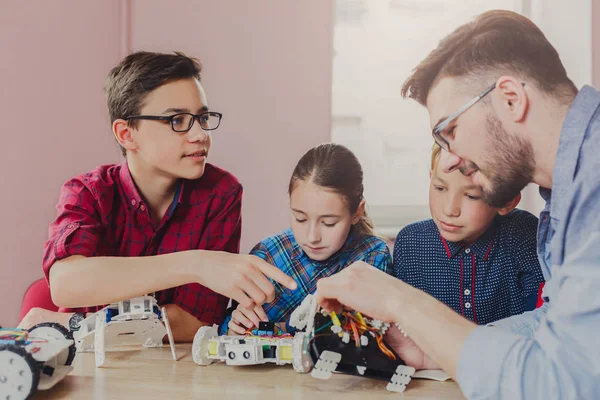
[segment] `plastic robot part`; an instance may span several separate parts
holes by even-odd
[[[40,374],[39,368],[37,367],[36,362],[30,354],[22,348],[14,346],[2,346],[0,349],[0,388],[2,392],[2,396],[11,399],[25,399],[35,392],[38,386]]]
[[[293,341],[292,358],[292,364],[295,371],[301,373],[307,373],[312,369],[313,365],[312,359],[307,351],[307,342],[306,338],[305,333],[301,332],[297,332],[294,337]]]
[[[349,343],[350,339],[350,336],[348,332],[344,332],[342,338],[342,342],[347,343]]]
[[[367,346],[369,341],[367,337],[365,335],[361,335],[360,339],[360,343],[363,347]]]
[[[290,316],[289,325],[298,329],[304,329],[307,325],[309,320],[310,308],[312,300],[307,296],[306,296],[300,305],[294,310]]]
[[[72,340],[72,334],[63,326],[57,323],[47,322],[38,324],[28,330],[29,338],[33,340],[45,340],[49,342],[54,342],[66,340],[70,341],[72,343],[67,350],[63,350],[56,358],[57,365],[66,366],[71,365],[76,353],[76,347]],[[55,350],[51,347],[41,347],[39,350],[32,354],[34,359],[37,361],[41,361],[49,359],[49,353]]]
[[[192,347],[193,359],[198,365],[207,365],[215,361],[222,361],[229,365],[253,365],[269,363],[273,363],[277,365],[292,364],[294,357],[294,338],[289,335],[279,337],[275,336],[218,336],[216,327],[209,329],[203,326],[196,334]],[[295,345],[302,349],[302,343]],[[303,366],[301,360],[299,366]],[[304,342],[300,337],[299,341]]]
[[[168,338],[173,359],[175,361],[177,361],[177,356],[175,350],[174,342],[171,329],[170,324],[168,320],[166,308],[164,306],[161,311],[162,313],[163,322],[165,326],[167,333]]]
[[[333,333],[338,334],[342,332],[342,328],[341,327],[336,325],[332,325],[331,328],[332,332],[335,332]]]
[[[105,350],[113,347],[130,346],[159,347],[163,346],[163,337],[168,336],[172,355],[176,361],[176,354],[167,315],[164,308],[160,311],[156,299],[151,296],[142,296],[112,304],[93,314],[80,323],[80,329],[74,333],[77,348],[79,352],[94,351],[98,357],[97,366],[102,366],[105,362]],[[97,349],[96,341],[102,344],[103,349]],[[102,322],[97,322],[99,317]],[[102,338],[96,338],[99,334]]]
[[[106,311],[100,311],[95,315],[96,321],[95,330],[94,341],[95,363],[97,368],[104,365],[105,359],[105,337],[106,315]]]
[[[401,393],[405,391],[406,387],[411,380],[412,377],[415,372],[415,368],[404,365],[399,365],[396,370],[390,381],[386,387],[387,390],[390,391]]]
[[[314,378],[326,380],[330,378],[332,374],[336,369],[342,357],[340,353],[325,350],[327,351],[322,352],[314,368],[311,373],[311,376]]]
[[[69,331],[59,323],[42,323],[33,327],[28,331],[20,329],[4,329],[0,331],[2,338],[0,346],[0,394],[2,398],[13,399],[29,399],[36,391],[50,389],[73,370],[70,364],[74,355],[72,351],[74,343]]]
[[[334,327],[331,317],[324,316],[320,313],[315,314],[314,331],[320,333],[311,337],[308,350],[315,364],[314,376],[321,379],[327,379],[334,371],[362,377],[381,379],[389,383],[392,390],[401,391],[409,381],[411,370],[398,369],[398,366],[404,366],[405,362],[385,341],[381,331],[387,329],[390,325],[381,321],[374,320],[373,326],[371,320],[363,317],[365,325],[360,321],[355,311],[347,311],[338,316],[342,326],[341,334],[330,334]],[[339,355],[334,360],[327,356],[328,352]],[[359,340],[357,346],[354,338]],[[350,331],[348,324],[352,325]],[[379,325],[379,329],[373,327]]]
[[[408,336],[406,332],[400,327],[398,323],[395,323],[396,326],[404,337],[407,337]]]
[[[314,322],[314,318],[317,311],[318,305],[313,295],[309,294],[304,299],[300,305],[291,313],[289,324],[299,330],[303,329],[306,327],[305,331],[310,334],[312,331]]]
[[[385,334],[389,328],[390,327],[390,323],[384,322],[381,327],[380,330],[383,336]]]
[[[209,342],[211,338],[218,336],[218,332],[216,326],[202,326],[197,332],[194,338],[192,348],[192,354],[193,360],[196,364],[201,365],[209,365],[214,361],[208,356],[209,350]]]
[[[379,320],[374,319],[370,321],[371,326],[375,328],[380,330],[383,326],[383,322]]]

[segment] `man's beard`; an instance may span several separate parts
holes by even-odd
[[[487,160],[483,168],[479,168],[481,172],[489,181],[489,185],[482,188],[482,200],[494,208],[500,208],[504,207],[525,188],[528,183],[532,182],[535,168],[535,164],[532,145],[528,140],[508,132],[503,128],[499,119],[494,116],[487,116],[487,132],[490,138],[489,146],[485,152]]]

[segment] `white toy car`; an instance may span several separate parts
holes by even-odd
[[[201,365],[210,365],[214,360],[223,361],[229,365],[253,365],[267,363],[273,363],[280,365],[291,363],[296,371],[303,373],[311,372],[312,377],[320,379],[329,379],[336,372],[387,380],[387,391],[403,392],[416,370],[408,365],[391,349],[385,344],[384,335],[390,324],[377,320],[365,318],[359,313],[350,311],[343,311],[340,315],[320,309],[313,295],[308,295],[297,309],[291,314],[289,324],[298,330],[293,337],[289,335],[274,335],[273,323],[263,322],[251,334],[244,336],[219,336],[216,327],[201,327],[196,334],[193,342],[192,351],[194,363]]]
[[[292,364],[296,372],[308,372],[312,366],[311,360],[303,350],[306,345],[304,333],[300,332],[295,335],[284,335],[276,336],[262,331],[259,335],[239,336],[219,336],[215,326],[206,326],[200,328],[193,339],[192,354],[194,362],[199,365],[209,365],[214,361],[221,361],[229,365],[253,365],[271,363],[278,365]]]
[[[46,390],[51,388],[73,370],[71,365],[76,353],[75,345],[70,332],[64,327],[57,323],[41,323],[28,330],[16,329],[0,329],[0,397],[13,400],[20,399],[27,399],[38,390]]]
[[[79,330],[74,335],[76,342],[77,350],[82,352],[91,351],[95,352],[96,367],[101,367],[105,361],[105,349],[118,346],[141,345],[145,347],[159,347],[163,345],[163,339],[166,334],[170,343],[173,359],[177,361],[172,335],[165,308],[159,309],[156,299],[152,296],[142,296],[110,305],[81,321]]]

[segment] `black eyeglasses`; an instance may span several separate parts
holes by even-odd
[[[450,147],[448,139],[449,135],[446,131],[449,125],[456,119],[479,101],[488,94],[494,89],[496,88],[496,83],[495,83],[489,87],[462,107],[457,111],[436,125],[432,131],[432,135],[436,143],[443,149],[450,152]],[[521,84],[525,87],[525,82]]]
[[[175,132],[188,132],[192,127],[196,119],[203,130],[208,131],[214,130],[218,128],[222,117],[221,113],[211,111],[198,114],[184,113],[178,113],[173,115],[167,116],[137,115],[125,118],[127,121],[136,119],[169,121],[172,129]]]
[[[448,136],[446,131],[449,125],[457,118],[478,102],[495,88],[496,84],[495,83],[489,87],[483,92],[471,100],[457,111],[436,125],[432,131],[432,135],[436,143],[444,150],[449,151],[449,143],[447,137]]]

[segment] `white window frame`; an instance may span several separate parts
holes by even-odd
[[[539,26],[549,40],[557,49],[570,77],[578,87],[592,83],[592,47],[591,43],[592,31],[592,0],[583,0],[575,2],[565,2],[561,0],[513,0],[514,10],[529,18]],[[367,197],[367,208],[379,235],[393,239],[402,228],[408,224],[421,220],[430,218],[429,206],[424,204],[418,205],[369,205]],[[518,208],[525,209],[537,215],[545,204],[539,195],[537,185],[531,184],[524,190],[522,200]],[[344,115],[334,115],[332,110],[332,119],[344,119]],[[361,160],[363,166],[368,162]]]

